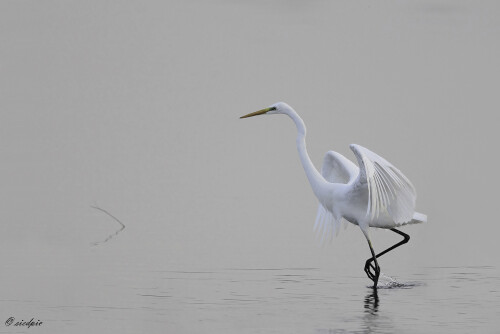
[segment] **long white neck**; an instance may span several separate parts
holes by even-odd
[[[327,187],[328,183],[322,176],[315,167],[312,162],[307,152],[305,139],[306,133],[306,128],[304,123],[300,116],[291,108],[285,112],[294,122],[297,128],[298,133],[297,135],[296,142],[299,155],[301,162],[313,191],[318,199],[322,198],[323,192]]]

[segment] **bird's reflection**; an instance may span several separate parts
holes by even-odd
[[[365,312],[372,315],[376,315],[378,311],[379,301],[378,295],[377,288],[374,287],[366,296],[364,300],[364,304]]]
[[[382,311],[384,310],[379,310],[380,302],[377,289],[372,287],[369,292],[364,299],[364,313],[362,317],[362,329],[361,333],[365,334],[374,333],[399,333],[394,331],[394,325],[392,320],[388,314]]]

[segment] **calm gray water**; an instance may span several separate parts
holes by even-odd
[[[68,283],[75,280],[80,282],[75,290],[63,297],[52,295],[42,299],[3,293],[2,308],[19,317],[34,315],[45,322],[41,327],[26,331],[83,333],[91,331],[133,333],[146,329],[153,332],[184,333],[200,332],[211,333],[409,333],[442,332],[468,333],[475,332],[494,333],[498,330],[499,320],[500,276],[498,270],[491,267],[434,267],[420,268],[418,273],[404,273],[405,279],[393,280],[383,276],[381,287],[375,290],[368,286],[366,278],[359,276],[349,276],[318,268],[229,268],[210,271],[200,271],[163,269],[161,263],[156,270],[147,271],[144,267],[133,264],[129,266],[111,266],[113,278],[97,269],[83,278],[62,268],[52,268],[61,281],[52,283],[63,291]],[[21,332],[3,328],[2,332]],[[19,271],[20,265],[13,267]]]
[[[0,1],[0,283],[0,333],[498,333],[500,324],[500,277],[497,167],[500,163],[498,122],[500,74],[500,5],[498,1],[299,1],[293,0],[221,1],[60,1]],[[285,101],[297,110],[307,125],[307,149],[319,169],[325,152],[332,149],[354,160],[348,144],[359,143],[384,157],[404,172],[418,189],[417,210],[428,215],[428,224],[405,227],[411,242],[380,258],[386,286],[373,293],[362,267],[370,252],[359,228],[351,226],[330,243],[320,248],[312,232],[317,204],[299,161],[295,145],[296,127],[284,116],[263,116],[242,120],[238,117],[279,101]],[[371,234],[376,252],[399,241],[393,232],[375,231]],[[43,325],[29,328],[4,325],[7,319],[43,321]]]

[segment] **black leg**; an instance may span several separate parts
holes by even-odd
[[[402,236],[403,236],[404,239],[398,243],[392,246],[387,249],[376,255],[375,256],[372,248],[370,243],[370,248],[372,252],[372,257],[366,260],[365,267],[364,269],[370,279],[374,280],[374,279],[375,275],[376,275],[378,280],[379,270],[379,268],[376,259],[377,258],[398,247],[408,242],[410,238],[410,236],[409,235],[394,228],[390,229],[390,230]],[[373,269],[375,273],[372,273],[370,269]],[[375,261],[375,266],[371,263]],[[376,285],[375,281],[374,281],[375,285],[376,287]]]
[[[374,261],[375,265],[376,266],[370,265],[372,264],[367,261],[367,262],[365,266],[365,272],[370,279],[374,282],[374,288],[376,288],[378,280],[380,273],[380,268],[377,261],[375,253],[371,244],[371,241],[367,238],[368,243],[372,254],[372,259],[370,260]],[[370,270],[370,266],[373,268],[374,272],[373,274]]]

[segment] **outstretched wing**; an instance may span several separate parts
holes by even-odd
[[[338,183],[347,184],[354,181],[359,173],[359,168],[352,162],[339,153],[332,151],[328,151],[324,157],[321,172],[322,176],[330,183]],[[333,236],[338,234],[342,220],[342,217],[334,217],[320,202],[314,227],[314,229],[319,239],[321,235],[321,243],[327,239],[331,240]],[[344,226],[347,227],[347,223],[344,219]]]
[[[359,168],[352,162],[339,153],[333,151],[329,151],[325,154],[321,171],[322,176],[330,183],[338,183],[347,184],[355,179],[359,172]]]
[[[359,167],[359,174],[354,184],[363,185],[367,183],[369,193],[367,213],[372,219],[378,217],[380,213],[386,210],[395,222],[399,224],[411,221],[415,210],[416,194],[415,188],[404,174],[398,169],[386,160],[373,152],[359,145],[353,144],[349,146],[354,153],[358,161]]]

